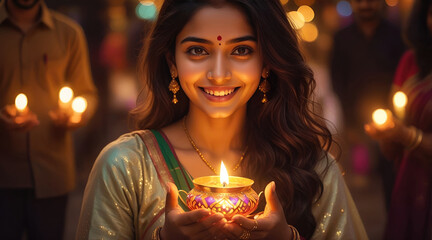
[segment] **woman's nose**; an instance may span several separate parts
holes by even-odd
[[[220,52],[217,52],[210,68],[207,74],[207,78],[215,84],[219,84],[223,83],[227,80],[231,79],[231,73],[229,69],[229,63],[228,59],[226,59],[221,50]]]

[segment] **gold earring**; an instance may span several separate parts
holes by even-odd
[[[266,94],[270,89],[270,85],[267,79],[268,75],[268,74],[267,72],[266,76],[260,84],[259,86],[259,90],[263,93],[263,97],[261,102],[264,103],[268,102],[268,100]]]
[[[173,97],[172,102],[175,104],[179,103],[178,102],[178,98],[177,100],[176,94],[180,89],[180,87],[178,83],[175,78],[176,78],[174,74],[171,74],[172,79],[169,85],[169,92],[170,90],[173,94]]]

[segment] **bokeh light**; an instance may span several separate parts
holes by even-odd
[[[388,117],[386,111],[383,109],[378,109],[374,111],[372,116],[373,120],[376,124],[382,125],[383,124],[387,121]]]
[[[61,102],[66,103],[70,102],[72,100],[73,96],[73,90],[69,87],[63,87],[59,92],[59,98]]]
[[[352,13],[352,9],[350,3],[346,1],[340,1],[339,3],[338,1],[336,8],[339,15],[346,17],[351,15]]]
[[[397,0],[385,0],[386,4],[391,7],[393,7],[397,5],[399,1]]]
[[[20,94],[19,93],[15,99],[15,105],[18,111],[22,111],[27,107],[28,101],[28,100],[25,94],[21,93]]]
[[[305,22],[310,22],[314,19],[315,15],[314,10],[310,7],[306,5],[303,5],[299,7],[297,11],[303,15],[304,17]]]
[[[406,106],[408,100],[406,94],[401,91],[399,91],[395,93],[393,97],[393,103],[395,107],[401,108]]]
[[[289,0],[280,0],[281,4],[283,5],[287,4]]]
[[[87,100],[85,98],[81,97],[75,97],[72,103],[72,107],[73,111],[77,112],[78,113],[82,113],[86,110],[87,106]]]
[[[156,17],[157,9],[153,1],[140,1],[136,8],[136,14],[139,18],[144,19],[151,20],[155,18]]]
[[[306,42],[313,42],[317,39],[318,35],[318,29],[315,24],[311,23],[305,23],[305,25],[300,29],[299,33],[302,40]]]
[[[296,11],[291,11],[287,13],[287,16],[290,21],[295,29],[301,29],[304,25],[305,23],[304,16],[300,13]]]

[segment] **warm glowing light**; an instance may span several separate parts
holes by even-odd
[[[394,106],[398,108],[402,108],[406,106],[408,100],[406,94],[401,91],[399,91],[395,93],[393,97],[393,102]]]
[[[397,5],[398,4],[398,0],[385,0],[386,4],[391,7],[393,7]]]
[[[311,22],[314,18],[315,15],[314,10],[310,7],[306,5],[303,5],[299,7],[297,11],[303,15],[304,17],[304,21],[307,22]]]
[[[304,17],[300,12],[296,11],[291,11],[287,13],[287,16],[289,20],[290,20],[292,24],[295,29],[300,29],[304,26],[305,22],[305,18]]]
[[[386,111],[383,109],[378,109],[373,112],[372,117],[374,122],[379,125],[382,125],[387,121],[388,117]]]
[[[72,89],[69,87],[63,87],[59,92],[59,98],[61,102],[66,103],[70,102],[72,99],[74,94]]]
[[[220,181],[223,186],[225,186],[229,184],[229,178],[227,170],[223,163],[223,161],[221,161],[220,177]]]
[[[281,4],[284,5],[288,3],[288,0],[280,0]]]
[[[27,106],[28,102],[28,100],[25,94],[21,93],[20,94],[19,93],[15,99],[15,103],[16,109],[20,112],[24,111]]]
[[[72,103],[72,109],[75,111],[73,112],[82,113],[86,110],[87,106],[87,102],[85,98],[81,97],[75,97]]]
[[[300,28],[299,34],[303,41],[308,42],[313,42],[317,39],[318,35],[318,29],[315,24],[311,23],[305,23],[305,24],[301,30]]]

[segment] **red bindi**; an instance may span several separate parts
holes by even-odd
[[[219,36],[217,36],[217,40],[220,41],[222,40],[222,38],[219,34]]]

